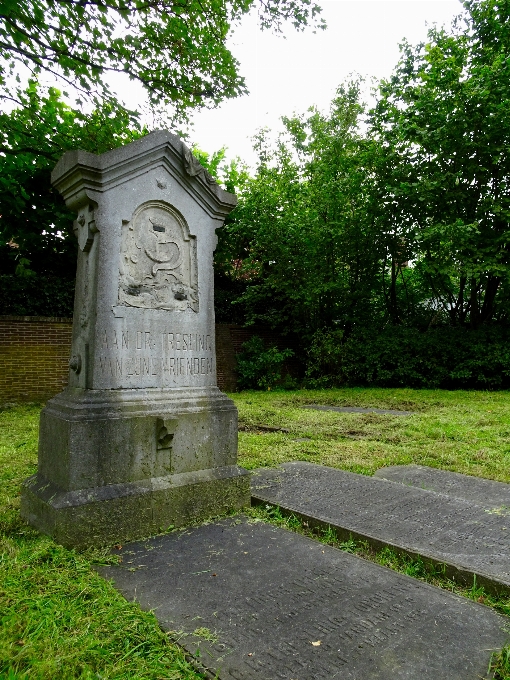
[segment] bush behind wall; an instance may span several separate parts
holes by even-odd
[[[0,297],[0,315],[29,316],[58,317],[65,317],[69,318],[73,316],[73,307],[75,283],[74,279],[67,279],[62,277],[32,272],[29,276],[21,276],[6,274],[0,275],[0,289],[3,293]]]

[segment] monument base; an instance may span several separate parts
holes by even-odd
[[[103,545],[151,536],[166,530],[170,527],[180,527],[250,505],[250,486],[248,472],[237,466],[219,468],[152,479],[138,483],[110,485],[93,489],[66,492],[35,475],[25,481],[22,494],[21,515],[33,526],[64,546],[80,548]]]
[[[237,466],[237,411],[232,401],[215,387],[164,391],[159,389],[104,391],[69,388],[49,401],[41,414],[38,474],[26,480],[22,488],[21,515],[33,526],[67,547],[83,547],[108,544],[145,537],[166,530],[170,526],[179,527],[247,506],[250,502],[250,484],[248,472]]]

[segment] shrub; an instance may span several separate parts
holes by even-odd
[[[0,275],[0,287],[2,291],[0,302],[0,315],[72,317],[73,313],[74,291],[75,281],[55,276],[32,273],[30,276]]]
[[[282,377],[285,361],[295,353],[290,349],[279,350],[276,346],[266,347],[261,337],[255,335],[242,345],[242,353],[237,354],[238,389],[270,389],[276,386],[287,387]]]
[[[346,339],[341,331],[323,331],[315,335],[308,355],[306,383],[309,387],[343,385],[459,389],[510,389],[510,329],[494,327],[476,330],[446,327],[422,331],[407,327],[391,326],[381,330],[366,328],[354,333]]]

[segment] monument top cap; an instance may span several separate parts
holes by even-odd
[[[177,135],[159,129],[129,144],[98,155],[82,150],[68,151],[60,158],[51,175],[52,183],[63,196],[68,206],[72,207],[75,202],[80,200],[84,190],[102,193],[110,190],[147,172],[154,167],[162,167],[189,191],[191,189],[202,204],[206,203],[213,214],[224,216],[235,207],[237,200],[235,195],[222,189]]]

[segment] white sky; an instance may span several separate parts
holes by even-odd
[[[285,29],[285,39],[259,29],[256,15],[248,15],[229,41],[229,47],[240,63],[240,72],[245,78],[250,95],[226,102],[217,109],[198,112],[194,115],[189,141],[210,153],[227,146],[227,159],[239,156],[250,165],[255,165],[256,157],[252,149],[251,138],[261,126],[276,131],[281,129],[280,116],[304,112],[313,104],[326,111],[338,85],[354,72],[368,79],[389,77],[399,59],[399,43],[405,38],[413,45],[426,39],[428,25],[450,26],[452,19],[463,10],[460,0],[317,0],[321,6],[328,28],[315,34],[309,29],[297,33],[290,24]],[[127,105],[136,108],[144,98],[142,88],[134,83],[124,85],[112,78],[112,84]]]
[[[280,129],[279,120],[281,116],[304,111],[313,104],[322,109],[327,109],[337,86],[353,72],[379,79],[390,75],[399,58],[399,43],[404,37],[414,44],[426,38],[426,24],[450,25],[451,20],[462,10],[459,0],[319,0],[328,26],[327,31],[297,33],[290,25],[285,31],[286,39],[258,30],[256,17],[248,16],[230,41],[231,50],[241,64],[240,73],[245,77],[250,95],[226,102],[218,109],[195,114],[191,140],[205,151],[212,152],[224,146],[228,147],[227,157],[238,156],[251,164],[255,161],[250,139],[260,127]]]

